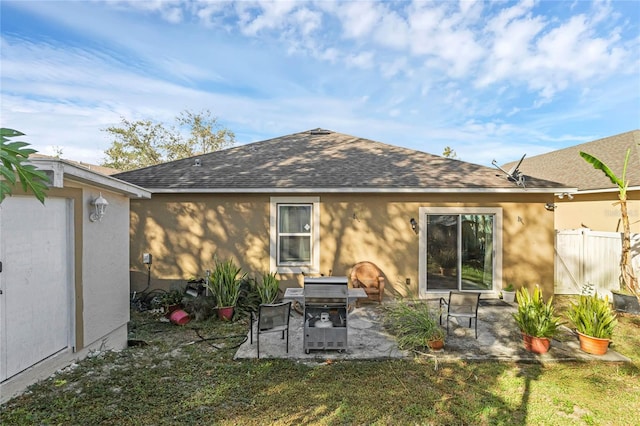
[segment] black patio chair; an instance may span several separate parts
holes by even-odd
[[[475,337],[477,340],[477,317],[480,295],[480,293],[472,292],[450,291],[448,301],[440,297],[440,325],[442,325],[442,317],[444,314],[444,306],[446,306],[447,328],[447,334],[449,334],[449,317],[469,319],[469,329],[471,326],[471,321],[474,320],[475,324]]]
[[[286,351],[288,354],[289,326],[289,322],[291,306],[291,301],[272,304],[261,304],[259,306],[256,319],[254,313],[251,314],[250,329],[250,343],[253,344],[253,322],[257,319],[257,357],[260,358],[260,334],[267,333],[278,332],[282,332],[282,339],[284,339],[286,334]]]

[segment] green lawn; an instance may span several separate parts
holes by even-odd
[[[436,364],[428,358],[394,361],[357,362],[351,361],[311,364],[282,360],[232,361],[235,349],[223,347],[238,344],[240,339],[232,336],[245,333],[247,325],[243,320],[229,325],[214,319],[181,327],[155,321],[153,317],[133,314],[131,337],[149,342],[149,346],[135,346],[119,353],[105,353],[81,362],[79,366],[33,386],[28,393],[1,407],[0,423],[4,425],[43,424],[111,425],[218,424],[377,424],[582,425],[587,424],[640,425],[640,317],[622,316],[614,337],[615,349],[632,359],[630,364],[590,363],[563,363],[548,365],[495,362],[460,362]],[[194,330],[196,326],[200,335],[211,340],[202,341]],[[558,304],[562,313],[562,299]]]

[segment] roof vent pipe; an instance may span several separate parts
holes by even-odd
[[[309,132],[310,135],[327,135],[331,133],[331,131],[319,128],[311,130]]]
[[[194,165],[196,167],[200,167],[201,165],[201,159],[195,159],[194,162],[195,160]]]

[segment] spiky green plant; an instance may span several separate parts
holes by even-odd
[[[414,350],[427,347],[429,342],[431,342],[444,339],[444,331],[439,325],[426,303],[420,301],[410,302],[399,301],[395,304],[387,308],[384,318],[385,325],[396,337],[399,348],[409,350]]]
[[[274,303],[278,297],[279,289],[279,281],[276,277],[276,273],[270,273],[264,272],[262,278],[262,282],[256,285],[256,289],[259,295],[261,303],[265,304]]]
[[[229,259],[225,261],[219,261],[216,256],[215,263],[209,284],[209,289],[216,301],[216,307],[223,307],[235,306],[240,295],[241,289],[241,283],[244,279],[246,274],[241,274],[241,268],[235,264],[233,260]]]
[[[616,315],[610,305],[608,295],[601,299],[596,292],[592,295],[580,295],[577,303],[572,303],[567,313],[569,319],[580,333],[593,337],[604,339],[611,339],[614,330],[617,323]]]
[[[532,295],[526,287],[520,288],[517,293],[518,311],[513,316],[522,332],[530,336],[536,337],[551,338],[557,333],[557,329],[561,324],[558,317],[555,316],[555,310],[553,304],[553,296],[545,304],[540,287],[537,284]]]
[[[11,195],[13,190],[19,182],[26,193],[29,189],[43,205],[48,187],[49,179],[45,173],[34,166],[27,163],[29,155],[36,153],[36,149],[28,148],[29,144],[21,141],[10,141],[12,137],[24,136],[25,134],[14,129],[0,128],[0,204],[4,200],[6,196]]]

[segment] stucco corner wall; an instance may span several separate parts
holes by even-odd
[[[83,334],[84,345],[89,345],[125,325],[129,320],[129,198],[113,192],[88,187],[83,190],[83,239],[82,268]],[[92,206],[91,201],[97,197],[100,192],[110,202],[102,221],[91,222],[89,218]]]

